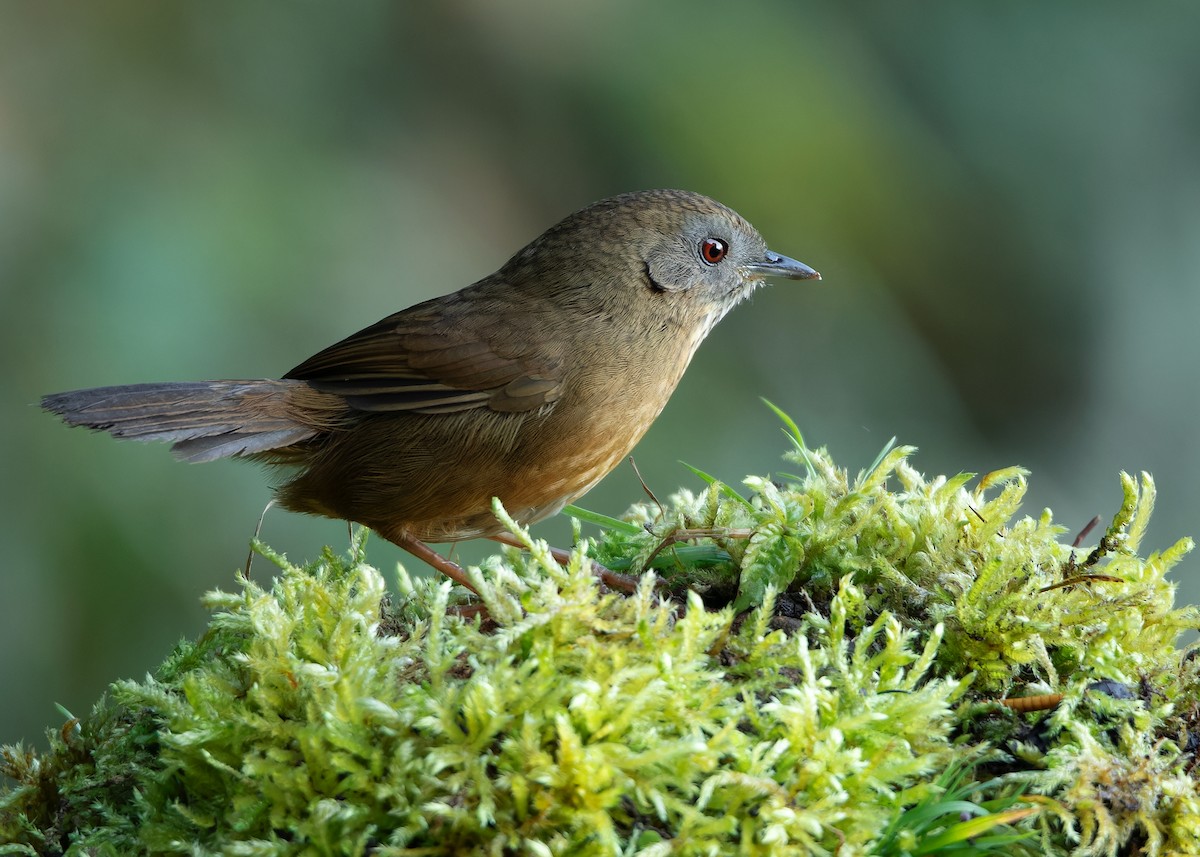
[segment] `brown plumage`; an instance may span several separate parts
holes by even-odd
[[[700,342],[716,322],[768,275],[799,279],[819,276],[801,263],[771,252],[750,223],[717,202],[692,192],[662,190],[627,194],[596,203],[566,218],[512,257],[499,271],[464,289],[405,309],[314,355],[278,380],[185,382],[98,388],[46,396],[42,405],[70,422],[131,439],[170,441],[178,457],[194,462],[236,456],[297,467],[296,475],[277,490],[288,509],[361,522],[411,551],[418,540],[447,541],[499,534],[490,499],[497,496],[517,520],[528,523],[547,517],[592,487],[630,451],[665,405]]]

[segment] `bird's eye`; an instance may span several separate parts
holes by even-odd
[[[705,262],[711,265],[716,265],[724,259],[728,251],[728,247],[727,243],[719,239],[710,237],[703,240],[700,245],[700,255]]]

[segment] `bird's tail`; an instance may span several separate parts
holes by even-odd
[[[318,431],[289,417],[287,403],[291,388],[304,382],[284,380],[221,381],[159,383],[94,388],[48,395],[41,400],[42,407],[61,416],[69,424],[105,431],[118,438],[171,442],[174,454],[184,461],[201,462],[234,456],[249,456],[271,452],[312,438]]]

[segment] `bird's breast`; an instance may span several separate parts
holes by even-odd
[[[674,330],[673,347],[666,350],[650,348],[610,367],[585,366],[568,377],[562,397],[545,416],[532,418],[525,423],[511,458],[521,476],[514,483],[513,499],[518,505],[507,507],[523,521],[532,521],[556,513],[562,506],[587,492],[626,458],[664,408],[699,342],[679,337]]]

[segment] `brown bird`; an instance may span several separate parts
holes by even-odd
[[[175,455],[192,463],[239,456],[298,469],[277,491],[287,509],[362,523],[468,586],[464,572],[423,543],[504,536],[490,506],[494,496],[524,525],[551,516],[595,485],[626,456],[664,407],[700,343],[719,320],[766,277],[820,278],[816,270],[768,249],[758,232],[736,212],[704,196],[680,190],[652,190],[605,199],[570,215],[517,253],[497,272],[459,291],[404,309],[316,354],[278,380],[175,382],[94,388],[45,396],[41,405],[69,423],[106,431],[118,438],[172,442]]]

